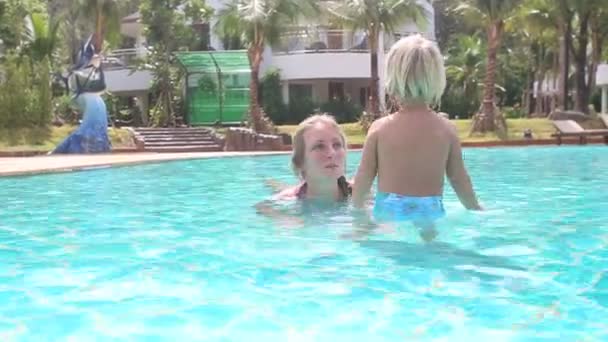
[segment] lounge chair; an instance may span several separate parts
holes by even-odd
[[[606,128],[608,129],[608,114],[599,114],[601,120]]]
[[[608,145],[608,129],[592,129],[586,130],[581,127],[578,123],[572,120],[556,120],[552,122],[558,131],[551,136],[556,137],[558,145],[562,145],[562,138],[569,137],[578,137],[580,144],[587,144],[587,137],[594,136],[601,136],[604,138],[604,142]]]

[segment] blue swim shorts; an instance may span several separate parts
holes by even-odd
[[[436,220],[445,216],[445,210],[443,204],[442,196],[417,197],[415,196],[408,196],[391,193],[377,192],[375,199],[374,212],[374,217],[379,220],[385,221],[400,221],[427,222]]]

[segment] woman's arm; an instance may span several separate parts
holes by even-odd
[[[297,190],[297,187],[290,187],[292,188],[285,189],[279,193],[273,196],[269,199],[258,202],[255,206],[256,212],[261,215],[274,219],[282,223],[283,225],[292,227],[295,225],[301,225],[304,221],[300,218],[295,216],[289,215],[277,208],[275,205],[278,201],[283,201],[296,200],[295,194]]]
[[[264,181],[265,185],[269,187],[274,191],[272,192],[281,192],[289,188],[290,187],[288,184],[282,183],[276,180],[272,179],[268,179]]]

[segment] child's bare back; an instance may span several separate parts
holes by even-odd
[[[375,126],[376,145],[378,168],[378,191],[395,193],[413,196],[426,196],[441,195],[443,190],[443,182],[454,134],[450,123],[439,116],[432,113],[418,111],[409,113],[396,113],[379,120]]]
[[[399,111],[374,122],[368,133],[366,145],[359,169],[363,188],[377,175],[379,192],[416,197],[442,196],[445,176],[447,177],[465,207],[469,209],[479,209],[469,176],[464,164],[459,140],[455,127],[450,121],[425,108],[413,108]]]
[[[436,44],[418,35],[402,38],[393,46],[386,57],[386,92],[401,107],[397,112],[375,121],[368,131],[353,190],[353,204],[361,209],[375,177],[378,177],[378,190],[376,194],[374,210],[378,217],[386,217],[392,220],[413,222],[416,227],[423,228],[425,241],[434,238],[434,220],[445,215],[442,201],[444,180],[446,175],[463,205],[469,209],[480,209],[462,158],[460,143],[454,126],[447,120],[434,113],[430,108],[439,102],[445,87],[445,71],[442,57]]]

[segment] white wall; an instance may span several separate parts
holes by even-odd
[[[117,70],[110,70],[104,71],[107,90],[114,93],[128,92],[147,91],[151,87],[153,78],[151,72],[146,70],[136,71],[132,74],[130,69],[121,69]]]
[[[370,78],[370,58],[369,53],[311,53],[309,54],[279,55],[272,56],[272,66],[278,68],[281,72],[281,79],[293,80],[297,79],[340,78]]]
[[[214,33],[214,28],[217,22],[216,15],[223,6],[226,1],[220,0],[205,0],[207,6],[212,7],[215,13],[210,20],[210,45],[217,50],[223,49],[223,45],[218,37]]]
[[[608,86],[608,63],[604,63],[599,65],[596,73],[596,84],[599,86]]]

